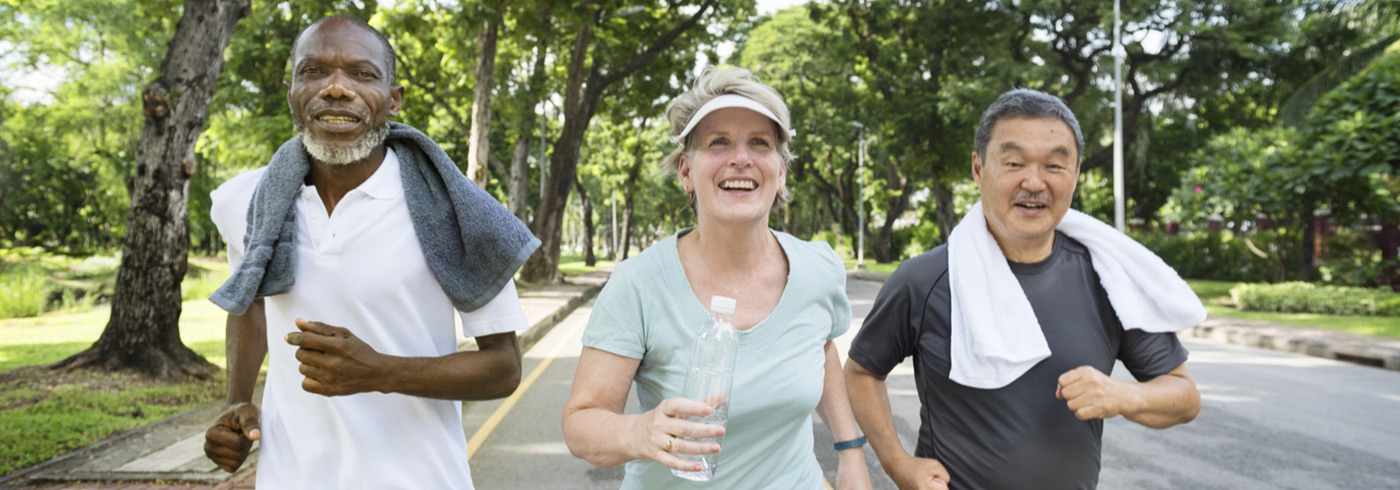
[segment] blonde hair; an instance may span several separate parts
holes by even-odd
[[[673,99],[668,105],[666,114],[675,135],[683,131],[697,111],[713,98],[723,95],[738,95],[751,99],[771,111],[781,122],[781,127],[775,127],[776,149],[786,173],[794,156],[789,150],[789,134],[787,130],[791,125],[789,108],[775,89],[759,81],[749,70],[735,67],[721,67],[710,65],[703,69],[692,88]],[[692,143],[695,132],[691,131],[670,154],[663,158],[659,166],[664,173],[678,173],[681,158],[693,159],[698,149]],[[776,198],[775,206],[788,201],[787,192],[785,184]]]

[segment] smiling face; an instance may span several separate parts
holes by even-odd
[[[682,187],[695,194],[697,221],[701,223],[716,222],[766,225],[769,213],[783,185],[786,173],[777,148],[778,141],[774,121],[745,108],[725,108],[710,113],[698,124],[691,135],[694,153],[681,159],[679,170]]]
[[[1069,208],[1077,182],[1078,170],[1075,136],[1067,124],[1056,118],[1008,118],[997,121],[986,149],[986,162],[973,152],[972,171],[980,190],[981,200],[989,229],[1009,259],[1025,262],[1038,260],[1048,255],[1053,242],[1053,231]]]
[[[351,22],[331,20],[311,28],[303,34],[293,53],[291,82],[287,84],[288,100],[296,130],[314,160],[324,164],[341,165],[363,161],[372,154],[382,154],[382,145],[387,132],[388,118],[396,116],[402,104],[403,87],[391,83],[384,61],[388,53],[376,34]]]

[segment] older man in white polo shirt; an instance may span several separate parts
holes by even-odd
[[[472,488],[459,400],[500,398],[513,392],[520,380],[520,355],[514,332],[527,324],[510,277],[539,243],[503,206],[466,180],[437,145],[415,129],[387,121],[400,110],[404,88],[393,83],[393,52],[384,37],[357,18],[335,15],[312,24],[294,42],[288,98],[298,136],[282,146],[268,166],[232,178],[213,193],[212,217],[227,242],[232,278],[210,299],[228,311],[229,408],[207,432],[206,454],[223,469],[234,472],[244,461],[254,440],[262,443],[257,483],[260,489]],[[252,403],[253,386],[264,354],[271,358],[261,408]],[[478,351],[457,352],[454,314],[461,317],[462,333],[477,339]]]

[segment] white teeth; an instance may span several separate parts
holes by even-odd
[[[358,121],[358,119],[352,117],[340,116],[331,116],[322,116],[318,119],[327,123],[336,124],[344,124],[353,123]]]
[[[752,181],[742,180],[736,181],[728,181],[720,183],[720,187],[725,190],[752,190],[756,188],[756,184]]]

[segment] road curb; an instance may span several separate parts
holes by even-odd
[[[1336,334],[1325,331],[1258,322],[1248,325],[1236,324],[1242,320],[1213,317],[1187,331],[1195,337],[1212,339],[1233,344],[1301,354],[1400,371],[1400,348],[1393,348],[1360,339],[1338,338]]]
[[[207,403],[145,425],[122,431],[95,443],[56,457],[19,470],[0,479],[0,489],[11,488],[36,483],[70,481],[66,479],[53,480],[40,476],[44,471],[72,463],[76,465],[81,458],[88,457],[134,438],[147,435],[176,425],[211,419],[223,412],[223,400]],[[174,482],[209,483],[199,479],[175,479],[167,478],[164,480]],[[140,480],[138,473],[133,475],[130,481]]]
[[[536,322],[516,335],[520,346],[520,352],[526,352],[536,343],[551,331],[553,327],[565,318],[581,305],[595,297],[606,283],[606,278],[601,284],[591,285],[572,297],[563,305],[545,317]],[[458,344],[459,350],[476,349],[475,338],[467,338]]]

